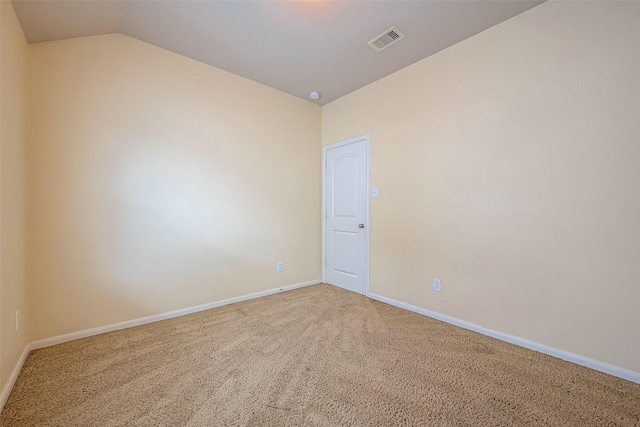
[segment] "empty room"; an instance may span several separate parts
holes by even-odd
[[[640,426],[640,1],[381,1],[1,0],[0,5],[0,426]]]

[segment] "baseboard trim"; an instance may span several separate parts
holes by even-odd
[[[514,336],[493,330],[465,321],[461,320],[419,307],[379,295],[370,293],[369,298],[414,312],[466,329],[535,351],[555,357],[608,374],[636,383],[640,384],[640,373],[629,370],[568,352]]]
[[[28,342],[23,351],[10,376],[8,381],[5,385],[0,395],[0,411],[1,413],[15,384],[21,370],[31,349],[31,344]]]
[[[318,279],[263,291],[222,300],[200,305],[177,310],[118,323],[89,329],[62,335],[31,342],[31,350],[39,349],[75,340],[105,333],[124,329],[173,318],[190,314],[222,306],[275,294],[316,284],[322,283],[321,279]]]

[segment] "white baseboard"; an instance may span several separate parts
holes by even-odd
[[[322,280],[318,279],[241,296],[137,319],[76,332],[50,338],[35,341],[27,344],[0,396],[0,411],[2,410],[16,381],[30,351],[78,339],[177,317],[226,305],[257,298],[316,284],[322,283]],[[464,321],[376,294],[370,293],[369,298],[414,312],[460,327],[507,342],[599,371],[640,384],[640,373],[621,368],[514,336],[488,329],[472,323]]]
[[[262,297],[320,283],[323,282],[319,279],[311,281],[290,285],[250,294],[217,301],[201,305],[159,314],[95,328],[80,331],[35,341],[32,342],[30,348],[33,350],[47,347],[83,338],[96,335],[128,328],[177,317],[202,311],[226,305]]]
[[[8,380],[1,392],[0,397],[0,412],[2,411],[7,401],[22,368],[31,349],[31,345],[29,342],[25,347]]]
[[[621,378],[636,383],[640,384],[640,373],[629,370],[558,349],[514,336],[482,327],[478,325],[451,317],[445,315],[372,293],[368,296],[375,300],[382,302],[420,314],[466,329],[510,343],[545,354]]]

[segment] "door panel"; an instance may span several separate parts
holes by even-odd
[[[351,155],[346,155],[335,160],[333,164],[333,215],[335,217],[344,217],[358,218],[358,157]]]
[[[335,271],[353,276],[357,276],[358,272],[357,269],[358,233],[338,231],[333,230],[333,267]]]
[[[368,266],[367,212],[368,180],[367,139],[360,139],[352,143],[326,149],[325,192],[326,219],[325,224],[325,259],[326,263],[325,278],[327,282],[365,295]]]

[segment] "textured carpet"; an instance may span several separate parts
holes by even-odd
[[[335,287],[323,284],[205,311],[196,314],[83,339],[31,352],[0,418],[1,426],[417,426],[512,426],[531,425],[558,426],[640,426],[640,385],[540,354],[378,302]]]

